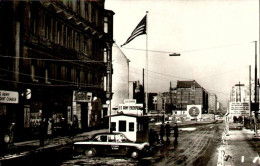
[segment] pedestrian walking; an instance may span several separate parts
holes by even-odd
[[[164,142],[163,138],[165,134],[165,129],[164,124],[161,124],[160,129],[160,136],[161,142]]]
[[[72,127],[72,131],[73,137],[77,134],[79,126],[78,119],[76,115],[74,115],[73,118]]]
[[[149,132],[149,143],[151,147],[154,143],[155,141],[155,134],[154,129],[150,129]]]
[[[51,138],[53,133],[53,124],[51,118],[49,118],[48,123],[47,130],[47,134],[48,138]]]
[[[174,139],[174,144],[177,144],[178,142],[177,138],[178,140],[178,127],[176,122],[173,128],[174,132],[174,136],[175,140]]]
[[[168,121],[165,127],[166,132],[167,142],[169,140],[170,132],[171,132],[171,128],[169,123]]]
[[[47,130],[45,120],[44,118],[40,123],[39,130],[40,144],[40,146],[44,146],[44,143],[46,135]]]
[[[11,123],[8,128],[8,130],[10,137],[10,143],[9,141],[10,145],[14,145],[14,133],[15,127],[15,123]]]

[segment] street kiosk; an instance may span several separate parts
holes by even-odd
[[[149,121],[148,123],[149,118],[147,116],[141,115],[131,114],[117,113],[119,114],[115,114],[108,117],[111,118],[110,128],[112,132],[117,132],[125,134],[128,139],[132,141],[139,142],[147,142],[148,140],[148,127]]]

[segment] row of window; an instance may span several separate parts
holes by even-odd
[[[126,121],[120,120],[119,123],[119,130],[117,131],[122,132],[126,132],[127,130],[126,126],[127,128]],[[134,122],[129,122],[128,125],[128,131],[130,132],[134,132]],[[116,122],[111,122],[111,127],[112,131],[116,131]]]
[[[84,1],[84,3],[83,3],[79,0],[75,0],[77,1],[63,1],[65,5],[72,9],[75,12],[80,15],[88,21],[94,23],[97,27],[101,26],[101,21],[100,21],[102,17],[100,10],[103,10],[96,7],[98,6],[93,4],[95,3],[89,3],[91,2]]]
[[[37,61],[37,62],[31,64],[31,79],[35,82],[44,82],[48,84],[50,84],[54,82],[57,84],[58,83],[64,85],[74,85],[83,87],[85,86],[89,87],[88,86],[100,88],[104,88],[104,84],[103,75],[98,73],[94,73],[90,71],[85,71],[76,69],[61,65],[51,64],[43,65],[42,63],[40,66],[41,61]]]
[[[31,17],[31,30],[34,35],[41,36],[47,39],[52,42],[60,45],[67,48],[77,50],[75,51],[81,52],[88,55],[89,56],[95,56],[96,61],[97,60],[102,60],[103,56],[102,41],[94,38],[91,38],[83,34],[82,32],[78,31],[71,27],[62,23],[59,21],[54,19],[54,18],[36,10],[32,10]]]

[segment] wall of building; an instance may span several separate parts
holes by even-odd
[[[94,127],[100,127],[104,121],[104,108],[101,107],[109,97],[106,96],[106,92],[111,93],[112,79],[112,61],[113,28],[113,12],[104,9],[104,1],[1,1],[0,36],[0,50],[1,54],[0,61],[0,90],[11,90],[19,93],[19,103],[15,105],[15,109],[10,104],[0,103],[1,108],[5,109],[7,113],[3,116],[13,121],[17,122],[17,131],[21,137],[42,120],[52,118],[54,122],[59,123],[64,117],[69,124],[74,115],[78,116],[80,127],[83,130]],[[28,88],[31,92],[31,98],[27,99],[25,95]],[[74,94],[75,91],[79,92],[76,100]],[[108,29],[104,33],[104,24]]]
[[[113,64],[113,68],[114,70],[112,78],[113,80],[112,91],[113,91],[112,108],[112,114],[115,114],[117,109],[119,105],[124,103],[124,99],[128,99],[129,97],[129,87],[133,88],[133,86],[129,86],[129,84],[132,85],[129,82],[129,60],[117,45],[118,44],[114,43],[113,48],[113,59],[112,57]]]

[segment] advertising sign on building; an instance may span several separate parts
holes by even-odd
[[[76,91],[74,91],[73,94],[73,101],[76,102],[91,102],[92,98],[92,93],[90,92]]]
[[[202,113],[201,109],[201,105],[187,105],[187,116],[192,119],[197,119],[201,118],[201,111]]]
[[[0,103],[9,103],[16,104],[18,103],[18,99],[19,95],[18,97],[18,92],[10,91],[8,91],[0,90]]]
[[[229,108],[231,116],[249,116],[250,114],[250,108],[249,103],[245,102],[230,102],[229,104]]]

